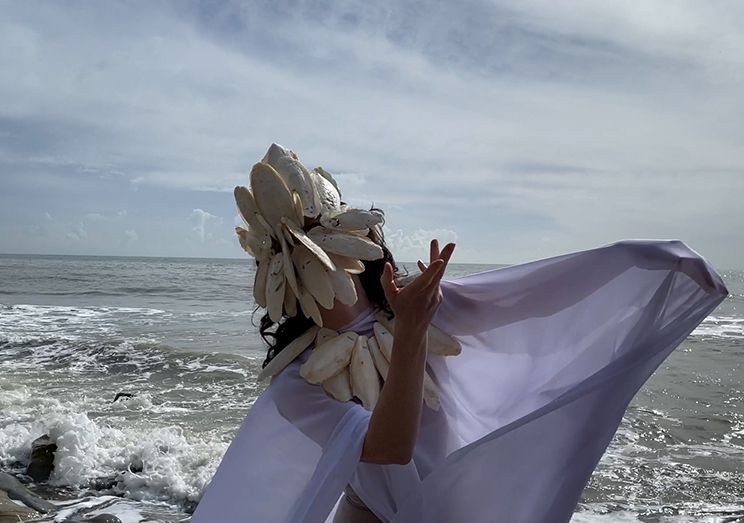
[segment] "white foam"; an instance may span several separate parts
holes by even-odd
[[[0,379],[0,408],[4,415],[0,421],[0,460],[5,462],[26,461],[30,453],[31,442],[43,434],[48,434],[57,445],[54,470],[49,483],[56,486],[86,487],[93,478],[116,477],[119,481],[114,491],[135,500],[166,500],[177,503],[198,501],[203,489],[212,476],[227,447],[227,443],[216,439],[202,439],[186,433],[176,425],[158,426],[149,418],[140,424],[117,417],[92,419],[86,411],[85,400],[62,403],[54,399],[38,399],[27,387],[3,385]],[[147,396],[138,402],[127,402],[126,408],[148,408],[151,402]],[[134,473],[127,469],[131,463],[141,464],[143,471]]]
[[[740,318],[729,316],[709,316],[692,332],[691,336],[728,338],[735,339],[744,339],[744,318]]]

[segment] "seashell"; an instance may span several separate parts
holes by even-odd
[[[387,379],[390,364],[388,360],[386,360],[380,349],[376,338],[373,336],[367,339],[367,344],[376,368],[383,380]]]
[[[297,300],[296,295],[293,291],[289,285],[285,285],[284,303],[283,303],[285,314],[290,317],[294,317],[297,312]]]
[[[287,156],[291,156],[292,152],[279,144],[272,143],[264,156],[260,162],[265,163],[271,165],[275,163],[282,157]]]
[[[297,222],[301,227],[304,226],[304,212],[302,202],[300,197],[297,191],[292,190],[292,196],[295,209],[296,216],[297,218]]]
[[[388,362],[388,364],[391,360],[391,357],[393,345],[393,334],[378,320],[373,326],[374,334],[380,350]]]
[[[281,234],[280,227],[282,217],[292,221],[296,221],[296,216],[293,199],[287,187],[275,170],[267,164],[256,163],[251,170],[251,186],[258,210],[267,223],[272,227],[271,231],[274,236]]]
[[[349,367],[353,394],[361,401],[365,409],[369,410],[373,410],[379,398],[380,390],[380,383],[378,374],[367,344],[367,336],[359,336],[353,348]]]
[[[287,283],[294,293],[295,296],[299,295],[299,287],[296,278],[295,269],[292,262],[291,253],[283,234],[279,234],[279,238],[283,257],[283,269]]]
[[[381,216],[372,212],[360,209],[347,209],[349,210],[334,213],[329,215],[321,215],[320,224],[328,229],[336,229],[346,231],[365,231],[365,236],[369,228],[379,225],[383,221]]]
[[[262,232],[260,236],[252,229],[248,230],[236,225],[235,230],[241,246],[248,254],[260,260],[267,259],[271,248],[271,239],[268,233]]]
[[[439,389],[426,369],[423,378],[423,400],[426,405],[433,410],[438,411],[440,408],[440,398]]]
[[[449,335],[434,325],[430,324],[427,331],[427,348],[429,353],[445,356],[454,356],[459,355],[462,351],[462,345],[457,339]]]
[[[320,207],[321,223],[324,215],[328,214],[330,215],[339,213],[341,198],[339,193],[335,186],[321,175],[315,172],[310,172],[318,197],[318,202]]]
[[[321,344],[316,346],[311,353],[309,358],[300,368],[300,375],[312,384],[318,384],[337,374],[344,368],[348,366],[351,360],[352,351],[355,345],[358,335],[353,332],[346,332]]]
[[[249,189],[243,186],[236,186],[234,190],[234,196],[239,212],[246,223],[260,236],[264,234],[268,235],[272,232],[272,228],[266,224],[266,222],[260,214],[259,210],[252,193]]]
[[[354,281],[348,272],[339,268],[334,271],[326,271],[334,293],[335,299],[346,305],[353,305],[357,300],[357,294]]]
[[[347,366],[337,374],[322,382],[323,389],[332,397],[339,401],[349,401],[353,396],[350,380],[349,368]]]
[[[324,343],[330,339],[335,337],[339,335],[337,331],[324,327],[319,329],[315,340],[316,346]]]
[[[334,292],[330,277],[320,261],[305,248],[299,245],[294,248],[292,255],[292,259],[298,275],[303,287],[309,291],[310,293],[321,306],[327,309],[333,308]]]
[[[320,175],[328,181],[333,185],[340,196],[341,194],[340,190],[336,181],[332,175],[319,166],[312,170]]]
[[[348,272],[352,274],[357,274],[362,273],[365,269],[363,262],[358,259],[331,253],[328,253],[329,257],[336,267],[342,268]]]
[[[264,164],[272,167],[279,175],[289,189],[297,192],[301,200],[303,208],[303,215],[312,218],[316,218],[320,211],[317,192],[310,173],[299,161],[293,153],[276,144],[272,144],[264,158]]]
[[[336,254],[364,260],[373,260],[382,258],[383,254],[381,247],[370,240],[364,237],[324,228],[325,227],[316,227],[308,232],[308,237],[324,250]]]
[[[319,308],[313,296],[298,282],[298,285],[300,293],[297,297],[302,311],[305,316],[312,319],[317,325],[322,327],[323,323]]]
[[[256,271],[253,288],[253,296],[256,303],[258,305],[265,308],[267,304],[267,281],[270,265],[270,260],[262,260],[256,268]]]
[[[307,235],[304,231],[288,220],[284,220],[283,223],[287,231],[296,239],[318,258],[318,259],[328,270],[335,270],[336,267],[327,253],[311,239]]]
[[[260,381],[268,377],[275,376],[294,360],[298,356],[311,344],[319,329],[317,326],[313,326],[300,336],[296,338],[291,342],[272,359],[260,372],[257,379]]]
[[[283,257],[282,253],[276,253],[271,260],[267,279],[266,298],[268,314],[272,321],[277,322],[281,319],[284,301],[285,289],[285,279],[283,267]]]
[[[433,354],[445,356],[455,356],[461,354],[462,347],[459,341],[455,338],[449,335],[431,323],[427,330],[427,352]],[[389,332],[394,332],[395,319],[388,319],[386,314],[380,311],[375,315],[375,319],[385,327]]]

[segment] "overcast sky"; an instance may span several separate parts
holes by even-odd
[[[387,212],[387,238],[401,261],[424,256],[430,236],[459,243],[453,262],[516,263],[633,238],[679,238],[723,270],[744,265],[744,1],[688,1],[408,1],[104,2],[0,2],[0,253],[39,253],[226,257],[242,255],[232,231],[237,219],[232,194],[273,140],[293,149],[310,168],[321,164],[336,176],[345,198],[356,206],[379,206]]]

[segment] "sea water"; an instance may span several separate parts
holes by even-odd
[[[266,352],[253,321],[260,319],[251,296],[253,269],[251,260],[32,256],[0,256],[0,470],[22,474],[29,459],[31,441],[47,433],[58,443],[53,474],[47,485],[32,486],[33,490],[60,505],[66,514],[115,513],[124,523],[187,521],[242,419],[263,387],[255,379]],[[583,495],[573,521],[716,522],[744,521],[744,270],[719,270],[731,294],[679,347],[639,392]],[[482,271],[497,266],[451,265],[446,278]],[[112,402],[119,391],[134,395]]]

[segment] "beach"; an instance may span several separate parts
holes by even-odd
[[[109,512],[125,523],[187,521],[243,418],[265,385],[255,381],[266,352],[255,325],[260,318],[252,298],[253,260],[244,259],[140,258],[0,255],[0,471],[20,476],[26,472],[33,441],[45,434],[58,445],[49,482],[29,487],[71,515]],[[744,519],[744,270],[717,268],[732,294],[677,348],[636,396],[609,448],[586,489],[572,521],[727,522]],[[445,279],[493,269],[499,265],[452,264]]]

